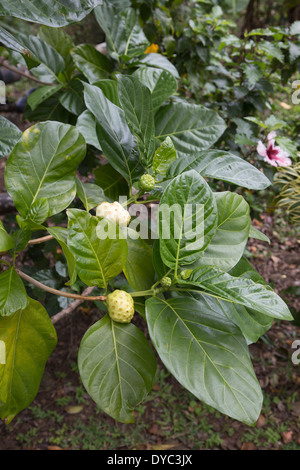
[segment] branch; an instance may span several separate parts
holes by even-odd
[[[32,284],[41,289],[56,295],[65,297],[72,298],[84,301],[102,301],[106,300],[106,296],[89,296],[77,294],[70,293],[62,291],[49,287],[34,279],[20,270],[16,268],[15,269],[16,273],[22,278],[28,282]]]
[[[52,235],[48,235],[43,237],[30,240],[29,239],[28,245],[33,245],[41,243],[46,242],[54,238]]]
[[[22,76],[30,80],[34,81],[43,85],[54,86],[58,85],[57,84],[53,83],[44,82],[38,79],[31,74],[27,72],[19,70],[18,68],[8,64],[6,60],[2,58],[1,60],[0,58],[0,66],[2,66],[9,70]]]

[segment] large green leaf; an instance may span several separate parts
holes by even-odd
[[[113,79],[102,79],[94,83],[94,85],[100,88],[103,92],[106,98],[110,101],[117,106],[121,107],[119,99],[118,90],[118,84],[117,80]]]
[[[0,219],[0,253],[3,252],[5,252],[15,247],[15,241],[13,237],[7,233]]]
[[[128,228],[127,231],[127,235],[128,255],[124,269],[124,273],[130,285],[137,291],[141,291],[149,289],[153,285],[155,276],[152,260],[152,249],[139,235],[135,230]]]
[[[102,188],[96,184],[90,183],[83,183],[78,177],[76,181],[77,190],[77,194],[79,198],[88,212],[94,208],[102,202],[107,200],[105,196]]]
[[[153,244],[153,250],[152,248],[153,253],[152,260],[153,266],[157,275],[158,280],[162,279],[165,276],[171,271],[169,267],[165,265],[163,261],[162,260],[160,253],[159,239],[155,239],[155,240]]]
[[[172,63],[167,57],[161,54],[157,53],[147,53],[135,58],[131,62],[133,66],[142,67],[151,67],[160,69],[165,70],[172,74],[174,78],[179,79],[179,74],[176,68]]]
[[[30,209],[27,214],[25,219],[18,215],[16,216],[18,224],[22,230],[42,230],[44,229],[41,224],[47,219],[49,212],[49,203],[47,197],[42,197],[35,200],[31,205]]]
[[[151,339],[161,359],[167,368],[181,384],[202,401],[231,417],[247,424],[254,424],[259,416],[262,404],[262,393],[251,363],[246,342],[239,330],[232,322],[216,314],[207,303],[187,297],[179,297],[167,300],[156,298],[146,300],[146,316]]]
[[[262,284],[266,286],[268,285],[264,278],[261,276],[248,260],[244,255],[235,266],[230,270],[229,274],[235,277],[242,277],[247,279],[251,279],[254,282]]]
[[[226,125],[223,119],[213,110],[208,109],[202,106],[179,100],[168,104],[160,108],[155,117],[156,131],[156,136],[160,141],[164,140],[167,136],[171,137],[180,158],[208,148],[216,142],[222,135],[226,129]]]
[[[127,183],[123,176],[118,173],[110,164],[106,164],[100,166],[94,170],[95,181],[103,190],[107,198],[113,201],[117,201],[121,197],[128,197],[129,188]]]
[[[60,90],[61,89],[63,85],[60,84],[55,86],[49,85],[42,86],[38,88],[29,95],[27,99],[27,102],[30,107],[32,111],[35,111],[38,106]]]
[[[7,424],[21,411],[30,405],[37,394],[46,362],[56,346],[57,339],[55,330],[44,307],[37,300],[30,299],[28,306],[24,309],[17,312],[12,316],[0,318],[0,340],[4,342],[6,353],[5,364],[0,364],[0,403],[0,417],[5,420]]]
[[[189,295],[202,302],[206,302],[210,309],[223,318],[226,318],[238,326],[246,340],[248,344],[257,342],[260,337],[272,326],[273,319],[265,315],[251,309],[247,309],[242,305],[217,298],[198,292],[189,292]],[[187,295],[187,293],[182,293],[183,295]]]
[[[109,73],[111,70],[111,63],[109,59],[104,55],[97,51],[93,45],[87,44],[81,44],[73,49],[71,53],[74,61],[77,67],[85,76],[88,79],[89,83],[93,83],[104,78],[107,78]]]
[[[36,36],[17,33],[13,35],[7,31],[0,27],[0,40],[6,47],[22,54],[23,54],[25,59],[30,59],[30,63],[35,65],[39,63],[43,64],[51,74],[53,74],[55,78],[65,69],[65,62],[63,58],[55,49],[40,38]]]
[[[101,89],[96,86],[84,83],[85,92],[84,93],[86,105],[89,110],[94,116],[97,122],[96,127],[96,131],[99,142],[105,156],[111,165],[132,185],[133,178],[142,174],[144,170],[140,165],[140,160],[136,140],[130,131],[126,120],[124,111],[107,99]]]
[[[0,316],[8,316],[13,314],[18,310],[23,309],[27,306],[28,302],[27,294],[23,283],[21,279],[18,275],[13,267],[11,267],[1,273],[0,274]]]
[[[36,23],[48,25],[53,27],[58,26],[65,26],[72,23],[81,21],[85,16],[89,14],[94,7],[102,3],[102,0],[36,0],[2,0],[0,8],[0,16],[12,16]]]
[[[97,135],[96,130],[96,120],[94,116],[90,111],[86,109],[86,110],[81,113],[78,117],[76,124],[78,131],[82,134],[85,139],[87,144],[91,145],[100,151],[102,151]]]
[[[81,81],[75,76],[68,84],[68,89],[59,95],[59,101],[62,106],[71,113],[77,116],[81,115],[86,109],[83,94],[83,85]]]
[[[81,378],[86,389],[98,406],[109,415],[119,421],[127,423],[134,422],[133,408],[141,402],[152,387],[156,370],[156,358],[147,340],[138,328],[131,323],[127,324],[114,323],[107,314],[86,332],[81,342],[78,355],[78,365]]]
[[[9,155],[9,154],[22,135],[22,133],[17,126],[3,116],[0,116],[0,158]]]
[[[39,28],[38,32],[38,36],[45,41],[60,53],[66,62],[70,58],[70,54],[71,50],[75,47],[72,38],[64,29],[57,27],[52,27],[44,25]]]
[[[106,221],[109,229],[113,231],[116,238],[105,238],[99,237],[99,233],[97,227],[100,218],[93,216],[85,211],[77,209],[68,209],[68,216],[69,221],[68,228],[68,247],[74,255],[76,260],[76,267],[78,275],[83,282],[90,286],[96,285],[97,286],[107,288],[107,283],[122,271],[127,259],[127,243],[125,239],[120,238],[118,228],[111,221]]]
[[[86,148],[85,140],[73,126],[56,122],[50,121],[36,124],[32,126],[24,132],[20,140],[14,148],[8,159],[5,170],[5,182],[7,190],[12,198],[17,209],[22,217],[26,218],[38,200],[46,198],[49,205],[49,216],[60,212],[68,206],[76,195],[76,183],[75,174],[78,166],[85,156]]]
[[[161,257],[166,265],[176,270],[181,265],[187,265],[192,263],[200,258],[215,232],[217,221],[217,206],[212,191],[204,179],[195,171],[192,170],[180,175],[172,180],[165,189],[160,202],[158,215],[159,219],[159,228],[160,250]],[[172,221],[172,212],[174,216]]]
[[[59,100],[60,92],[58,92],[48,98],[39,105],[33,112],[27,104],[23,113],[23,118],[31,122],[39,122],[51,120],[52,121],[58,121],[62,123],[70,123],[73,118],[67,110],[61,105]]]
[[[154,117],[151,94],[149,89],[139,81],[139,79],[133,76],[119,75],[118,78],[118,87],[119,99],[125,114],[125,117],[131,132],[136,138],[141,160],[143,164],[146,168],[150,167],[155,149],[154,124]]]
[[[248,240],[250,227],[249,205],[242,196],[225,190],[224,192],[214,193],[217,205],[218,213],[218,221],[216,231],[209,245],[205,251],[202,257],[197,263],[197,265],[212,265],[220,268],[224,271],[228,271],[236,265],[242,256]]]
[[[149,44],[149,43],[139,23],[136,12],[133,8],[125,8],[118,12],[114,7],[113,2],[109,2],[105,1],[103,4],[95,8],[95,16],[104,33],[109,53],[114,59],[125,58],[130,58],[143,53]]]
[[[284,320],[292,320],[292,316],[286,303],[269,287],[260,283],[255,282],[251,279],[243,277],[235,277],[214,267],[208,266],[202,266],[195,269],[187,281],[181,280],[179,282],[191,289],[194,287],[218,298],[239,304],[268,316]]]
[[[220,180],[235,184],[239,186],[258,190],[267,188],[271,183],[265,175],[254,166],[236,155],[229,152],[216,149],[211,149],[200,152],[198,152],[193,155],[187,155],[183,158],[179,159],[170,166],[167,176],[171,178],[178,174],[191,169],[198,171],[202,176]]]
[[[161,69],[152,67],[140,67],[135,71],[133,75],[137,77],[144,85],[148,87],[151,93],[153,110],[155,113],[163,103],[172,95],[177,91],[178,86],[177,81],[173,75],[166,70]]]

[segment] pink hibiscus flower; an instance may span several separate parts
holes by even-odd
[[[282,167],[291,165],[292,161],[289,157],[289,154],[280,147],[275,145],[276,132],[274,130],[267,135],[268,143],[267,147],[260,141],[258,142],[257,149],[258,154],[264,157],[264,161],[274,166],[282,166]]]

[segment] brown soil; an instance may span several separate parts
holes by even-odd
[[[71,315],[56,324],[58,344],[47,364],[39,392],[30,407],[22,412],[8,425],[0,421],[0,450],[28,450],[86,449],[90,446],[84,438],[90,429],[90,440],[94,439],[94,434],[103,429],[102,439],[95,445],[99,450],[112,449],[159,449],[166,450],[207,448],[208,438],[218,435],[221,440],[210,445],[208,449],[238,450],[295,448],[300,451],[300,396],[299,392],[300,378],[300,365],[293,364],[291,360],[293,340],[300,339],[300,327],[287,322],[276,322],[266,335],[250,348],[255,370],[265,395],[269,400],[254,429],[205,408],[199,413],[198,403],[192,400],[182,402],[182,387],[165,370],[165,383],[170,387],[170,400],[166,400],[166,388],[160,381],[155,384],[149,401],[136,412],[136,423],[128,425],[118,423],[98,410],[96,406],[85,392],[80,400],[76,394],[82,385],[75,369],[78,347],[84,333],[99,317],[95,309],[82,305]],[[263,215],[257,226],[271,238],[271,245],[257,240],[251,240],[248,247],[251,262],[262,276],[282,295],[295,312],[300,312],[300,295],[292,290],[300,286],[300,258],[299,241],[295,237],[280,234],[271,215]],[[184,430],[177,431],[174,416],[162,424],[162,417],[177,406],[192,424]],[[262,429],[268,439],[255,440],[254,432]],[[277,435],[270,432],[270,425],[276,426]],[[139,326],[145,331],[144,321],[139,319]],[[4,189],[0,180],[0,193]],[[206,429],[202,423],[205,418]]]
[[[170,385],[170,394],[173,398],[171,405],[166,399],[163,385],[157,382],[152,392],[152,397],[136,414],[136,423],[128,425],[118,423],[97,409],[96,405],[85,392],[83,405],[75,397],[76,391],[80,385],[78,374],[72,366],[76,363],[78,347],[84,333],[99,317],[96,311],[84,305],[76,310],[73,314],[57,323],[58,344],[53,354],[48,361],[39,392],[31,406],[19,414],[8,426],[0,421],[0,450],[49,450],[63,449],[68,450],[88,448],[88,444],[78,438],[82,431],[85,436],[90,428],[91,441],[95,419],[98,428],[107,430],[108,435],[119,435],[118,439],[108,439],[106,435],[97,445],[99,450],[168,449],[198,449],[196,442],[203,443],[201,448],[206,448],[207,439],[213,434],[220,435],[220,442],[209,448],[225,450],[280,449],[286,445],[300,450],[300,403],[299,388],[300,382],[299,365],[294,365],[291,360],[293,340],[300,339],[300,328],[287,322],[275,322],[265,337],[250,347],[254,367],[264,393],[269,399],[269,406],[264,408],[255,429],[258,433],[260,429],[270,438],[259,443],[249,432],[249,427],[205,408],[200,414],[196,413],[197,407],[191,398],[190,404],[181,404],[183,389],[170,375],[166,377],[164,383]],[[272,256],[266,255],[267,243],[252,240],[247,249],[254,255],[251,261],[268,282],[272,283],[278,292],[291,286],[299,286],[299,246],[297,240],[293,237],[286,239],[284,245],[278,241],[272,229],[273,220],[267,215],[262,230],[266,232],[271,239]],[[186,430],[176,434],[176,424],[173,417],[168,423],[162,423],[162,415],[171,407],[182,409],[182,413],[194,420],[193,431]],[[293,307],[299,309],[299,296],[292,295],[287,299]],[[201,423],[204,418],[208,424],[209,433],[202,429]],[[144,321],[138,316],[138,326],[146,332]],[[61,401],[68,397],[74,397],[66,406],[62,406]],[[277,429],[277,437],[273,438],[270,429],[271,425]],[[63,429],[67,429],[68,437],[58,438]],[[125,442],[129,432],[135,442]],[[31,440],[23,437],[31,434],[35,436]],[[83,431],[75,430],[79,423]],[[39,410],[44,415],[38,416],[35,410]],[[197,441],[193,432],[198,432]],[[53,419],[56,414],[60,419]]]

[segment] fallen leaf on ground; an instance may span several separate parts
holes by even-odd
[[[293,431],[284,431],[286,432],[282,432],[281,436],[283,440],[284,443],[286,444],[292,442],[293,438]]]

